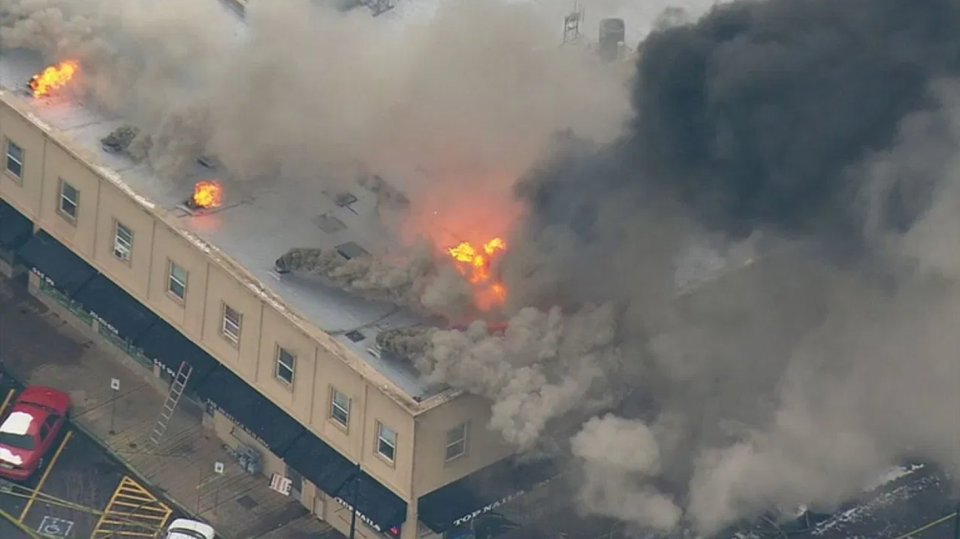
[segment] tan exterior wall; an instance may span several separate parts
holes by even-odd
[[[463,395],[458,398],[424,413],[417,417],[416,425],[415,488],[418,497],[426,494],[510,455],[513,451],[504,441],[500,434],[489,430],[490,412],[490,402],[473,395]],[[446,460],[447,432],[465,423],[467,427],[466,453],[450,460]]]
[[[263,310],[262,325],[262,335],[257,363],[256,380],[257,386],[266,393],[275,396],[275,400],[292,415],[306,425],[310,425],[312,418],[314,396],[323,391],[316,387],[317,347],[315,341],[293,327],[275,310],[267,308]],[[290,384],[277,376],[277,357],[281,348],[295,356],[293,384]]]
[[[195,248],[166,226],[159,223],[154,228],[152,262],[151,266],[148,305],[172,324],[197,342],[201,342],[203,315],[206,295],[207,263],[199,254]],[[184,298],[175,297],[169,290],[169,276],[172,264],[176,264],[187,271],[187,280]],[[230,358],[221,358],[214,353],[215,357],[224,361]]]
[[[207,349],[213,351],[214,355],[232,370],[249,382],[253,382],[257,372],[257,364],[259,352],[262,302],[222,270],[209,263],[207,285],[205,292],[206,307],[203,322],[202,340]],[[240,314],[239,340],[235,343],[228,339],[224,326],[225,311],[227,307]]]
[[[28,216],[40,216],[41,191],[44,159],[45,139],[42,133],[14,111],[6,107],[0,107],[0,129],[3,135],[0,139],[0,171],[0,193],[6,201]],[[24,150],[24,164],[20,179],[6,171],[7,141],[11,141]]]
[[[475,398],[459,397],[417,417],[410,403],[401,403],[354,367],[325,346],[322,334],[311,338],[312,328],[301,327],[250,290],[235,275],[171,227],[165,217],[138,203],[109,180],[101,177],[0,98],[0,141],[12,140],[24,150],[23,178],[20,182],[0,172],[0,196],[122,287],[346,456],[412,505],[418,496],[502,457],[506,453],[498,442],[499,436],[485,434],[487,406]],[[471,424],[469,455],[447,464],[443,458],[445,432],[465,420]],[[58,209],[61,179],[70,183],[80,193],[76,222],[64,219]],[[135,233],[130,261],[119,260],[112,254],[117,221]],[[243,314],[239,344],[231,344],[222,335],[224,303]],[[295,379],[290,385],[275,377],[278,346],[296,355]],[[351,398],[349,423],[345,428],[331,419],[331,399],[334,388]],[[377,454],[378,423],[397,433],[396,455],[392,463]],[[171,262],[189,272],[183,300],[168,291]],[[6,142],[0,142],[0,170],[6,169]],[[342,511],[341,506],[328,504],[326,511]]]
[[[311,407],[312,415],[310,426],[316,432],[320,433],[329,444],[355,462],[361,455],[365,440],[364,418],[367,410],[366,401],[367,384],[361,376],[337,358],[322,348],[318,348],[317,352],[314,384],[315,390],[314,399]],[[331,416],[331,401],[334,389],[350,397],[350,409],[348,425],[344,426],[336,422]]]
[[[46,144],[44,153],[41,210],[45,230],[58,239],[70,245],[73,250],[88,260],[93,258],[99,197],[100,179],[56,144]],[[78,191],[78,206],[75,219],[61,210],[61,189],[66,183]]]
[[[406,499],[411,497],[413,458],[415,443],[414,418],[375,388],[370,387],[366,392],[366,405],[367,411],[364,424],[365,435],[363,442],[364,449],[362,454],[365,470],[375,477],[383,479],[383,483]],[[393,463],[382,457],[377,451],[378,423],[396,432],[397,436],[396,453]]]
[[[100,189],[99,211],[97,216],[96,233],[97,241],[94,256],[102,272],[133,295],[140,298],[147,298],[149,294],[151,268],[154,252],[153,240],[155,221],[151,215],[114,186],[104,182]],[[123,260],[114,255],[114,247],[118,224],[133,232],[133,245],[128,260]]]

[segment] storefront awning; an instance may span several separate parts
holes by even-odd
[[[356,493],[358,519],[375,529],[385,533],[392,528],[400,526],[406,519],[406,503],[391,491],[364,472],[342,455],[311,432],[307,432],[295,441],[284,457],[286,463],[342,505],[352,510],[354,504],[354,498]]]
[[[203,381],[218,365],[217,361],[181,333],[174,327],[162,320],[159,320],[148,329],[134,341],[134,345],[141,349],[146,357],[162,365],[165,370],[172,375],[176,373],[182,361],[185,361],[193,367],[193,371],[187,383],[188,388],[196,387],[198,383]]]
[[[349,509],[356,507],[358,519],[374,529],[382,533],[391,533],[393,528],[398,528],[406,519],[406,503],[400,498],[365,472],[360,471],[358,476],[344,484],[335,500]]]
[[[473,473],[459,480],[449,484],[420,498],[418,502],[419,519],[434,531],[439,533],[468,522],[481,515],[495,510],[500,506],[523,495],[557,476],[556,464],[551,461],[540,461],[529,463],[522,463],[516,458],[508,458]]]
[[[336,496],[343,485],[349,481],[355,474],[356,466],[327,444],[310,432],[306,432],[293,443],[284,456],[284,461],[323,491],[332,496]]]
[[[108,278],[101,274],[89,280],[72,298],[122,338],[132,340],[140,336],[158,320],[157,315],[115,284]]]
[[[96,275],[97,271],[69,249],[44,231],[40,231],[29,239],[17,252],[20,263],[29,268],[57,290],[69,296],[73,296],[87,281]]]
[[[236,423],[266,446],[276,455],[282,457],[294,441],[305,432],[305,428],[252,387],[224,367],[219,366],[203,379],[196,389],[201,398],[210,400],[224,413],[232,418]]]
[[[4,201],[0,200],[0,248],[8,250],[16,249],[25,243],[33,233],[33,225],[29,218],[25,216]]]

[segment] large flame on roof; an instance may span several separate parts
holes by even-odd
[[[79,70],[79,64],[75,61],[69,60],[46,68],[41,72],[31,77],[29,84],[31,90],[34,97],[43,97],[48,95],[52,92],[67,85],[72,80]]]
[[[197,207],[202,208],[214,208],[219,207],[222,203],[223,192],[221,184],[215,180],[205,180],[196,183],[192,200],[193,204]]]
[[[494,277],[491,271],[491,264],[506,251],[506,243],[501,237],[495,237],[481,244],[477,245],[465,241],[447,249],[447,253],[452,257],[458,270],[474,286],[474,299],[477,307],[482,310],[488,310],[503,304],[506,298],[507,290],[503,283]]]

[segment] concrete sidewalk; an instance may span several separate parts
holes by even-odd
[[[73,398],[75,423],[128,465],[145,481],[162,491],[185,511],[211,523],[224,539],[297,539],[342,537],[329,526],[314,517],[297,501],[268,489],[269,479],[244,472],[217,437],[202,425],[202,411],[198,405],[183,397],[158,449],[149,450],[148,440],[166,395],[165,384],[51,300],[42,302],[14,283],[0,279],[0,354],[7,372],[24,383],[49,385],[69,392]],[[225,463],[225,473],[217,478],[213,470],[216,461]],[[110,387],[112,377],[120,380],[120,391],[114,395]]]

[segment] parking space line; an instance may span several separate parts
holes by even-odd
[[[42,537],[29,527],[25,525],[21,522],[17,520],[11,515],[1,509],[0,510],[0,518],[6,520],[12,524],[25,534],[32,539],[43,539]]]
[[[91,535],[93,539],[119,537],[157,537],[173,512],[171,508],[157,498],[148,490],[128,476],[124,476],[118,485],[103,511],[102,515]]]
[[[63,450],[73,435],[73,431],[68,431],[60,444],[43,473],[37,485],[33,490],[32,494],[20,515],[19,521],[23,522],[32,506],[35,502],[47,479],[51,471],[56,464]]]
[[[0,406],[0,417],[4,413],[10,402],[16,390],[11,388],[8,392],[6,397],[3,402]]]

